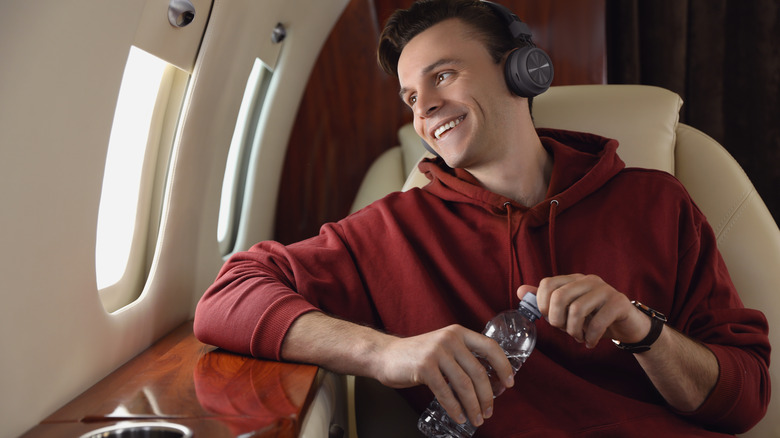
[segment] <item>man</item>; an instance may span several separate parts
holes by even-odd
[[[200,340],[242,353],[283,360],[314,363],[334,371],[372,377],[389,386],[402,389],[414,407],[421,411],[435,395],[454,420],[478,425],[483,436],[617,435],[708,436],[745,431],[763,417],[769,398],[767,325],[761,312],[743,308],[718,253],[712,231],[679,182],[663,172],[626,168],[616,154],[617,142],[588,134],[534,129],[528,99],[508,91],[502,66],[516,42],[494,10],[476,0],[436,0],[419,2],[391,17],[380,40],[380,64],[399,78],[402,99],[413,109],[415,130],[441,157],[419,165],[432,181],[424,189],[392,194],[338,223],[324,225],[319,236],[286,247],[267,241],[229,259],[196,311],[195,330]],[[520,296],[535,292],[544,320],[538,321],[538,348],[513,379],[510,365],[497,344],[477,332],[495,313],[517,305]],[[476,355],[487,358],[508,390],[494,403],[490,384]],[[638,301],[669,316],[667,324],[659,323],[631,302]],[[624,345],[643,344],[632,351],[616,348],[611,339]]]

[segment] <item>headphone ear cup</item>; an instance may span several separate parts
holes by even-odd
[[[425,140],[421,140],[422,142],[423,147],[429,152],[434,155],[434,156],[439,157],[439,155]]]
[[[517,95],[528,98],[536,96],[546,91],[550,86],[552,82],[554,74],[552,62],[549,56],[541,49],[529,46],[520,48],[510,53],[506,60],[505,69],[506,82],[511,91]]]

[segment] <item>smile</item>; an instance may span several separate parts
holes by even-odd
[[[458,125],[464,118],[464,116],[461,116],[456,119],[444,124],[435,130],[434,135],[436,139],[440,139],[441,135]]]

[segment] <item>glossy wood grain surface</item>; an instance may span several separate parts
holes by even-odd
[[[184,425],[193,430],[195,437],[231,437],[247,434],[256,437],[294,437],[298,435],[303,415],[313,395],[317,368],[313,366],[265,361],[232,354],[201,343],[192,336],[192,325],[189,321],[43,421],[39,426],[31,430],[25,437],[76,437],[91,430],[124,421],[165,420]]]

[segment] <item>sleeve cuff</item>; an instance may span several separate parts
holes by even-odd
[[[267,308],[258,321],[251,339],[251,354],[256,357],[274,358],[276,360],[281,360],[281,351],[282,343],[292,323],[301,315],[318,309],[299,295],[293,294],[277,301],[271,306]]]
[[[744,371],[728,349],[717,345],[706,345],[716,357],[719,367],[719,375],[716,384],[701,406],[697,410],[690,412],[677,411],[680,415],[705,422],[710,422],[714,419],[723,418],[727,416],[732,412],[742,393],[744,384]]]

